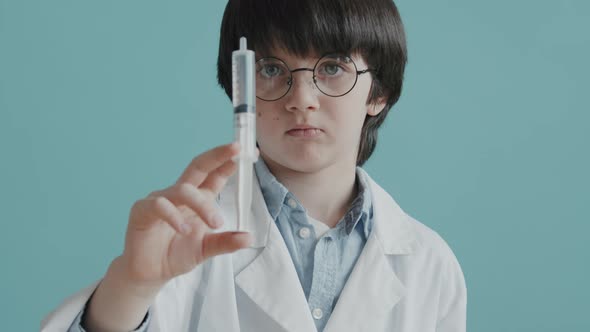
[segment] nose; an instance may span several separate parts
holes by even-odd
[[[319,109],[318,90],[313,80],[313,72],[299,72],[297,79],[293,72],[292,76],[292,85],[289,92],[285,97],[286,99],[285,108],[290,111],[315,111]]]

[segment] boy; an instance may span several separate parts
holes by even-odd
[[[231,97],[231,52],[237,47],[239,36],[245,36],[256,53],[257,135],[260,157],[255,166],[257,185],[254,189],[250,233],[229,232],[235,227],[232,172],[237,168],[231,160],[238,150],[236,144],[217,147],[195,158],[175,184],[136,202],[132,208],[122,255],[114,259],[102,281],[76,294],[45,320],[42,330],[99,331],[432,331],[465,331],[466,292],[462,272],[451,250],[438,235],[404,213],[391,198],[360,167],[374,151],[379,126],[400,96],[406,57],[405,37],[398,12],[391,0],[230,0],[223,17],[218,64],[219,83]]]

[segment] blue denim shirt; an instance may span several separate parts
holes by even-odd
[[[260,159],[254,166],[263,196],[269,212],[283,237],[294,264],[312,315],[318,331],[322,331],[335,307],[341,292],[367,240],[372,228],[373,220],[372,200],[366,179],[357,169],[358,195],[353,201],[348,211],[336,226],[318,238],[306,212],[305,208],[298,202],[296,197],[274,177],[264,162]],[[81,325],[81,318],[84,312],[85,307],[75,319],[68,332],[85,332]],[[150,318],[149,312],[142,324],[134,331],[145,332],[149,324]]]
[[[349,209],[336,226],[317,239],[313,226],[309,221],[305,208],[298,202],[296,197],[291,193],[272,175],[264,162],[260,159],[255,165],[255,170],[259,180],[261,190],[270,214],[275,221],[279,230],[282,235],[291,256],[318,331],[322,331],[334,309],[341,292],[367,240],[372,228],[373,219],[372,214],[372,202],[366,179],[357,171],[358,195],[353,201]]]

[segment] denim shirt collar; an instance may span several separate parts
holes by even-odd
[[[366,240],[371,232],[373,221],[373,211],[371,194],[368,185],[368,181],[365,176],[360,167],[356,168],[356,179],[358,187],[358,193],[347,212],[334,228],[341,230],[337,233],[345,233],[341,235],[349,235],[356,226],[361,223],[363,232]],[[254,166],[256,174],[258,178],[261,191],[270,214],[275,222],[281,211],[286,204],[289,197],[295,197],[283,184],[278,181],[268,168],[265,162],[260,157]],[[304,211],[305,209],[301,206]]]

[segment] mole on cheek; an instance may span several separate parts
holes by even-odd
[[[273,118],[273,120],[278,121],[279,119],[278,115],[277,117]]]
[[[261,112],[257,112],[258,117],[262,117],[262,113]]]

